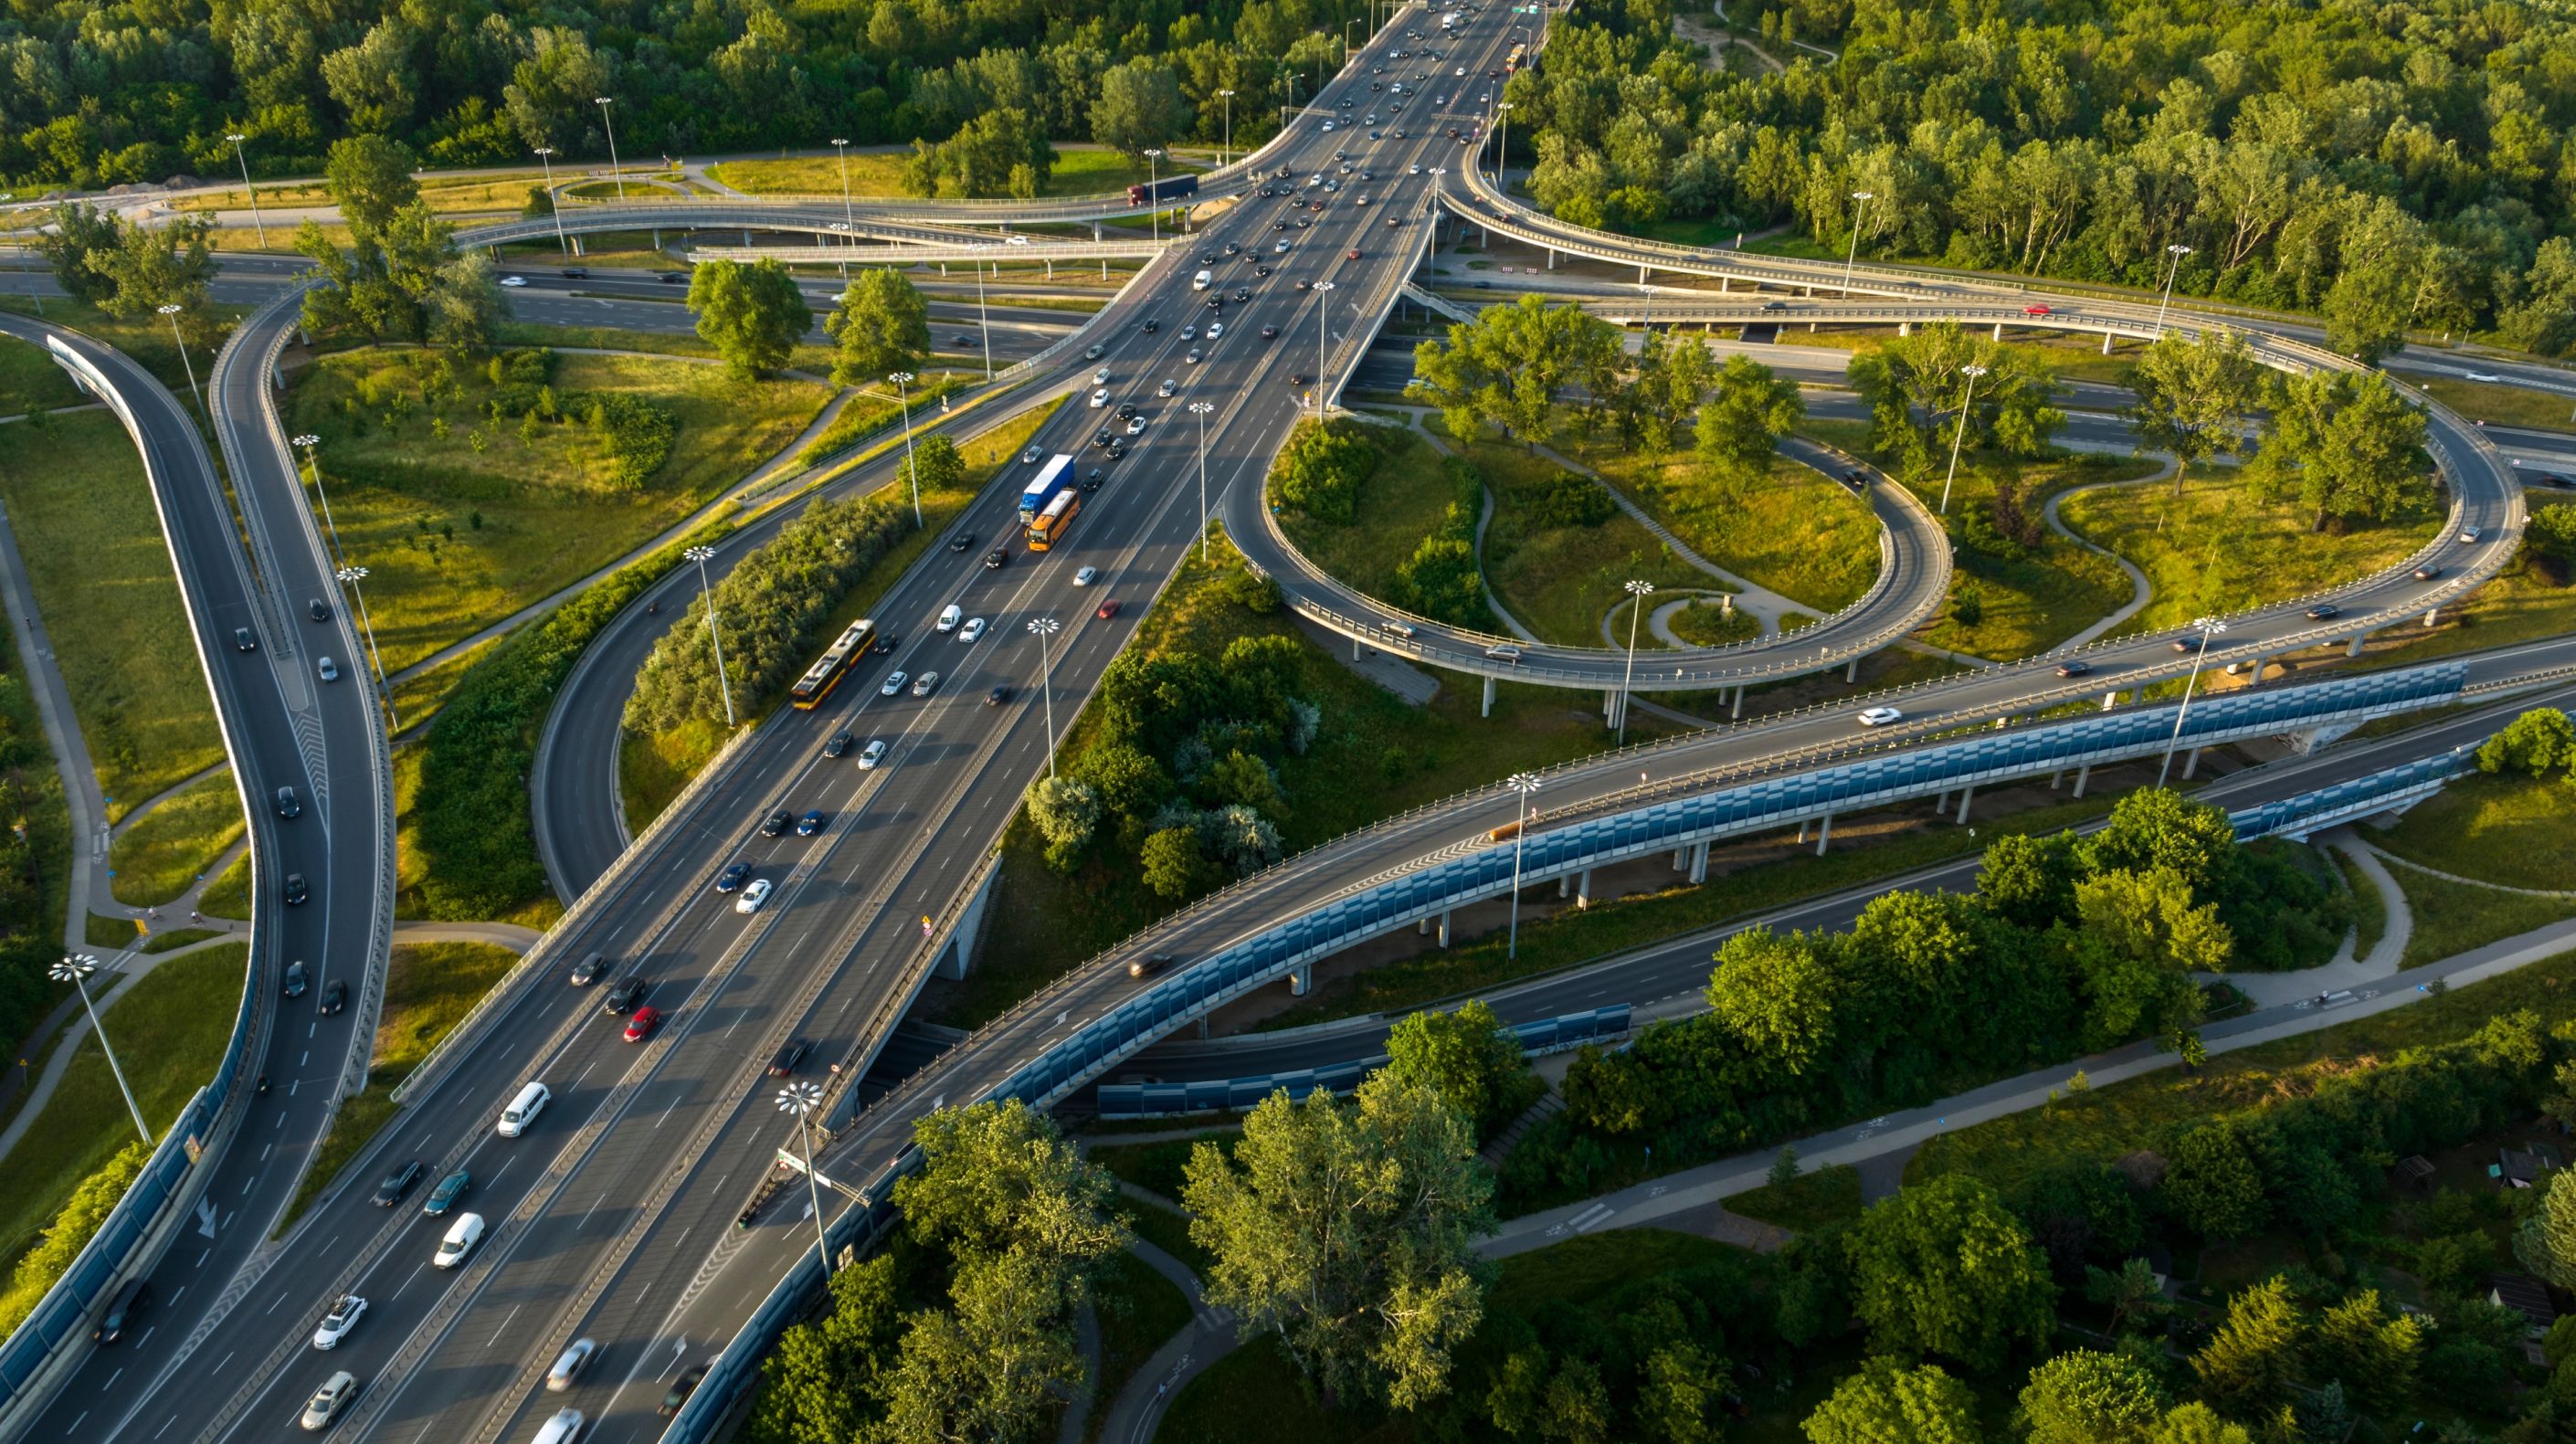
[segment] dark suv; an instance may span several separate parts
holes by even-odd
[[[425,1173],[425,1164],[416,1158],[398,1167],[381,1182],[373,1197],[373,1202],[377,1207],[390,1208],[396,1206],[411,1192]]]
[[[778,810],[768,815],[761,824],[760,831],[764,837],[776,838],[784,835],[792,824],[793,819],[789,813],[784,810]]]
[[[603,1010],[611,1014],[622,1015],[632,1010],[649,991],[649,982],[640,975],[633,975],[621,980],[610,988],[603,998]]]
[[[834,759],[842,757],[853,743],[853,736],[849,731],[843,730],[835,733],[825,744],[822,750],[824,757]]]

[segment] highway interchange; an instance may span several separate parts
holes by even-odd
[[[621,867],[615,838],[597,828],[603,724],[657,626],[614,631],[590,687],[566,689],[589,720],[562,729],[591,770],[560,799],[541,783],[539,807],[584,815],[580,856],[548,865],[609,880],[546,946],[551,965],[518,982],[391,1126],[362,1167],[286,1239],[296,1268],[272,1271],[231,1310],[240,1321],[151,1379],[101,1372],[148,1365],[146,1351],[94,1358],[44,1422],[68,1438],[120,1424],[134,1437],[219,1439],[279,1426],[324,1373],[346,1367],[370,1381],[350,1437],[521,1438],[557,1402],[535,1403],[531,1374],[575,1333],[602,1338],[607,1354],[571,1395],[609,1440],[652,1437],[661,1382],[727,1339],[811,1235],[791,1207],[738,1231],[731,1222],[786,1133],[760,1070],[780,1041],[803,1035],[857,1072],[930,961],[915,918],[945,914],[1045,758],[1031,617],[1061,619],[1052,661],[1062,727],[1199,529],[1196,432],[1180,405],[1207,397],[1210,500],[1240,539],[1259,537],[1259,479],[1299,408],[1287,374],[1310,368],[1319,297],[1283,283],[1328,278],[1358,294],[1383,279],[1384,207],[1327,206],[1269,279],[1271,206],[1254,199],[1205,228],[1196,246],[1156,263],[1092,322],[1115,397],[1144,406],[1149,427],[1084,511],[1069,549],[985,571],[975,553],[936,549],[889,593],[879,615],[903,639],[812,716],[785,711],[760,724],[717,777]],[[1316,850],[1145,946],[1196,951],[1487,826],[1510,804],[1491,796]],[[896,1109],[873,1109],[839,1147],[850,1177],[873,1171],[921,1107],[973,1097],[1055,1030],[1122,992],[1113,959],[1041,1014],[1018,1015],[937,1063]],[[1686,738],[1654,751],[1560,769],[1542,803],[1555,811],[1609,803],[1640,767],[1668,779],[1850,736],[1845,708]],[[426,1269],[438,1227],[408,1207],[378,1213],[365,1198],[383,1165],[412,1158],[477,1175],[468,1203],[498,1226],[480,1254],[450,1279]],[[1914,690],[1904,704],[1925,726],[2023,711],[2060,690],[2030,663]],[[629,1047],[589,992],[563,986],[561,965],[596,949],[646,977],[672,1019],[654,1039]],[[1253,286],[1253,300],[1225,308],[1228,335],[1194,366],[1179,330],[1203,314],[1185,282],[1203,250],[1218,254],[1219,289]],[[2095,651],[2097,692],[2172,674],[2174,658],[2159,639],[2134,639]],[[373,1300],[363,1328],[326,1358],[303,1347],[314,1317],[343,1286]],[[2342,589],[2347,608],[2394,619],[2420,608],[2432,588],[2395,573]],[[500,1140],[488,1128],[500,1102],[529,1077],[547,1080],[556,1100],[527,1138]],[[746,918],[706,886],[715,870],[739,858],[780,885],[768,909]],[[841,726],[894,744],[889,766],[867,773],[819,758],[818,742]],[[2295,607],[2238,618],[2231,650],[2291,645],[2311,629]],[[2462,519],[2507,546],[2517,499],[2495,484],[2461,495]],[[986,543],[1010,533],[1018,487],[1002,484],[955,525]],[[774,806],[830,814],[820,837],[758,840],[750,824]],[[1076,402],[1039,431],[1045,449],[1080,453],[1099,416]],[[1456,147],[1426,136],[1356,150],[1388,174]],[[951,600],[997,625],[972,647],[932,632],[928,619]],[[884,668],[944,674],[935,693],[878,695]],[[514,299],[576,313],[612,304],[533,284]],[[1489,19],[1456,59],[1479,70],[1505,39]],[[1029,395],[1087,388],[1091,362],[1065,363]],[[273,1128],[308,1139],[317,1119],[291,1096]],[[1298,172],[1320,171],[1337,138],[1301,136]],[[294,484],[253,457],[261,508]],[[1057,314],[1025,318],[1030,353],[1054,339]],[[227,425],[244,435],[263,422],[218,396]],[[266,1231],[226,1225],[216,1242],[242,1250]],[[2445,438],[2457,461],[2481,454],[2476,437]],[[624,312],[685,316],[665,303],[629,301]],[[1102,584],[1076,592],[1070,573],[1098,565]],[[982,702],[996,682],[1019,689],[1004,706]],[[210,1251],[192,1277],[228,1276]],[[286,546],[281,576],[311,578]],[[1115,619],[1093,614],[1103,597],[1126,604]],[[221,1165],[260,1179],[239,1150]],[[1167,376],[1182,384],[1168,401],[1149,389]],[[855,486],[889,478],[881,462]]]

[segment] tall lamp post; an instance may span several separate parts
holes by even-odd
[[[1231,100],[1236,93],[1233,89],[1222,89],[1216,93],[1225,102],[1223,140],[1221,144],[1220,167],[1230,162],[1230,120]]]
[[[74,954],[66,956],[49,970],[54,981],[71,983],[78,991],[107,1061],[144,1143],[149,1147],[154,1140],[109,1045],[98,1017],[86,991],[85,981],[97,968],[99,959],[89,954]]]
[[[1199,418],[1199,488],[1201,504],[1201,523],[1199,528],[1203,565],[1208,557],[1207,535],[1209,518],[1209,509],[1206,488],[1206,433],[1207,417],[1216,409],[1213,403],[1200,400],[1189,403],[1187,410]]]
[[[2159,308],[2156,332],[2160,338],[2164,328],[2167,309],[2177,276],[2180,260],[2192,253],[2192,247],[2176,243],[2167,245],[2166,250],[2172,258],[2167,281]]]
[[[1327,346],[1327,322],[1330,306],[1324,298],[1336,287],[1331,281],[1316,281],[1312,288],[1318,299],[1318,350],[1319,362],[1314,391],[1316,416],[1320,422],[1324,414],[1324,398],[1326,394]]]
[[[1497,104],[1496,185],[1508,193],[1507,173],[1508,169],[1507,138],[1508,113],[1515,103],[1505,101]]]
[[[618,198],[621,203],[626,200],[623,189],[622,168],[617,156],[613,125],[613,97],[594,97],[594,103],[601,107],[604,128],[611,153],[613,177],[616,185]]]
[[[720,691],[723,697],[729,731],[737,724],[721,647],[721,639],[716,610],[712,602],[711,584],[707,572],[707,564],[715,553],[713,547],[699,544],[684,551],[684,558],[696,564],[701,576],[702,594],[707,610],[707,625],[719,673]]]
[[[553,189],[550,158],[556,151],[552,146],[540,146],[533,152],[540,157],[544,171],[549,207],[558,237],[559,248],[565,256],[571,254],[561,218],[561,207]]]
[[[390,730],[399,732],[400,726],[389,682],[381,663],[381,654],[372,633],[371,617],[364,601],[361,583],[370,574],[364,566],[344,565],[334,573],[336,579],[349,586],[357,598],[373,666],[387,712]]]
[[[1039,639],[1042,653],[1042,678],[1041,693],[1047,732],[1048,759],[1050,779],[1056,775],[1055,745],[1056,735],[1052,720],[1051,697],[1051,652],[1047,640],[1061,629],[1061,621],[1051,614],[1030,619],[1027,624],[1028,631]]]
[[[158,313],[169,319],[173,330],[174,341],[180,354],[189,380],[192,396],[197,399],[201,412],[206,408],[193,373],[193,360],[189,358],[177,319],[183,307],[175,302],[157,307]]]
[[[243,146],[248,137],[242,133],[229,133],[226,138],[236,151],[237,162],[241,168],[259,245],[265,249],[264,225],[258,206],[255,186],[248,171]]]
[[[994,372],[990,348],[989,317],[986,302],[984,260],[979,256],[975,262],[978,296],[979,335],[988,381],[992,379]]]
[[[1624,745],[1625,724],[1629,703],[1638,626],[1647,604],[1646,600],[1656,590],[1651,583],[1641,579],[1632,579],[1624,583],[1623,588],[1632,598],[1632,621],[1625,672],[1619,700],[1617,736],[1620,745]]]
[[[2157,786],[2161,788],[2165,786],[2171,763],[2196,685],[2196,681],[2208,648],[2214,639],[2226,632],[2226,622],[2205,616],[2194,619],[2193,626],[2198,635],[2194,650],[2193,665],[2160,768]]]
[[[821,1204],[811,1145],[810,1116],[821,1107],[824,1091],[820,1084],[808,1081],[787,1084],[777,1093],[777,1105],[780,1111],[791,1115],[796,1119],[809,1187],[809,1196],[817,1230],[818,1261],[827,1280],[831,1273],[825,1214]]]
[[[316,434],[306,433],[292,437],[292,445],[303,450],[307,475],[312,483],[323,510],[334,556],[345,562],[346,553],[336,534],[336,525],[328,504],[327,492],[319,472],[316,452],[320,439]]]
[[[1158,184],[1158,165],[1165,152],[1158,148],[1149,148],[1142,153],[1149,160],[1149,183],[1146,194],[1149,207],[1149,221],[1153,240],[1159,245],[1159,230],[1160,198]]]
[[[1863,191],[1851,193],[1853,198],[1857,202],[1851,239],[1847,254],[1846,270],[1843,287],[1843,299],[1848,302],[1856,258],[1857,243],[1860,235],[1860,222],[1869,201],[1874,198],[1874,193]]]
[[[1962,367],[1962,374],[1968,378],[1968,386],[1962,405],[1962,409],[1945,480],[1939,513],[1945,517],[1966,426],[1969,418],[1974,389],[1977,379],[1988,373],[1988,368],[1975,365]]]
[[[1509,931],[1507,942],[1507,959],[1516,958],[1518,905],[1521,889],[1523,851],[1529,798],[1541,785],[1536,774],[1521,772],[1510,775],[1506,783],[1519,794],[1519,814],[1514,836],[1515,851]]]
[[[908,384],[916,378],[915,373],[907,372],[890,373],[888,380],[898,385],[908,471],[916,514],[916,527],[925,526],[919,494],[917,465],[908,414]]]
[[[851,223],[827,223],[827,229],[836,234],[841,241],[839,267],[840,275],[846,287],[849,277],[847,252],[851,247]]]
[[[40,318],[45,315],[44,300],[41,289],[31,284],[30,294]],[[14,192],[0,193],[0,204],[5,204],[15,200]],[[14,222],[8,229],[13,234],[18,228]]]
[[[830,142],[839,151],[839,170],[844,196],[845,223],[854,226],[854,215],[852,205],[851,190],[847,167],[847,148],[850,143],[847,138],[835,138]]]

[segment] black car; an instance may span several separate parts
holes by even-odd
[[[725,869],[716,882],[716,890],[720,893],[729,893],[736,890],[749,880],[752,869],[748,863],[736,862]]]
[[[309,900],[309,886],[305,877],[300,873],[290,873],[286,876],[283,888],[283,901],[289,905],[301,905]]]
[[[761,824],[760,831],[763,836],[773,838],[783,836],[791,826],[793,819],[786,810],[777,810],[767,816]]]
[[[1218,258],[1214,252],[1204,253],[1199,257],[1199,263],[1203,266],[1212,266],[1217,262]]]
[[[283,977],[282,988],[283,996],[291,999],[302,996],[308,988],[306,965],[300,960],[295,960],[288,964]]]
[[[685,284],[690,278],[690,274],[676,271],[657,272],[656,279],[659,284],[672,285]]]
[[[1211,295],[1207,300],[1206,307],[1212,311],[1221,311],[1223,306],[1223,298]]]
[[[1142,329],[1146,334],[1153,334],[1159,330],[1159,324],[1158,320],[1150,318],[1143,322]]]
[[[900,636],[890,633],[880,634],[870,649],[872,655],[890,655],[900,643]]]
[[[1308,384],[1309,378],[1305,373],[1292,373],[1288,378],[1288,384],[1292,387],[1302,387]]]
[[[1140,413],[1137,405],[1133,403],[1123,403],[1116,408],[1115,413],[1120,420],[1127,420],[1135,417]]]
[[[405,1163],[383,1179],[373,1197],[373,1202],[377,1207],[392,1208],[406,1198],[425,1174],[425,1163],[416,1159]]]
[[[2059,664],[2055,669],[2056,675],[2062,678],[2071,678],[2085,676],[2093,671],[2092,665],[2086,661],[2071,659]]]
[[[584,987],[592,985],[610,968],[612,961],[605,953],[593,952],[586,955],[568,974],[568,980],[571,986]]]
[[[1105,426],[1096,431],[1092,441],[1095,446],[1107,446],[1113,438],[1113,433]]]
[[[694,1366],[678,1375],[656,1410],[660,1417],[669,1418],[674,1417],[704,1380],[710,1371],[710,1365],[702,1363]]]
[[[236,627],[234,634],[235,645],[238,651],[247,653],[256,650],[256,640],[250,629],[245,627]]]
[[[443,1178],[424,1201],[423,1214],[434,1217],[445,1215],[470,1188],[472,1179],[469,1170],[459,1168]]]
[[[282,819],[291,820],[300,816],[301,808],[297,793],[292,786],[282,786],[276,791],[275,804],[277,815]]]
[[[773,1077],[789,1077],[810,1049],[810,1043],[801,1037],[789,1041],[779,1048],[768,1066],[768,1074]]]
[[[1230,257],[1240,254],[1241,250],[1239,243],[1229,242],[1224,249],[1225,254]]]
[[[824,745],[822,752],[826,758],[836,759],[844,756],[854,740],[853,736],[847,729],[835,733]]]
[[[1126,445],[1121,441],[1113,440],[1105,449],[1107,456],[1113,460],[1122,458],[1126,453]]]
[[[330,612],[327,604],[321,598],[313,598],[308,601],[308,610],[313,622],[327,622],[330,618]]]
[[[1255,274],[1259,277],[1267,277],[1272,273],[1270,265],[1264,264],[1258,264],[1255,268]]]
[[[1786,302],[1774,300],[1764,303],[1761,309],[1766,312],[1783,312],[1791,309]]]
[[[1232,294],[1232,299],[1237,302],[1247,302],[1250,298],[1249,288],[1238,287]]]
[[[1086,474],[1080,484],[1081,489],[1086,492],[1096,492],[1105,481],[1105,469],[1095,467]]]
[[[324,1016],[335,1016],[345,1009],[348,989],[345,980],[335,979],[325,985],[319,1001],[319,1013]]]
[[[971,347],[978,344],[977,337],[969,333],[958,333],[952,339],[952,344],[962,347]]]
[[[987,706],[1000,706],[1010,698],[1011,690],[1007,684],[997,684],[988,691],[985,700]]]
[[[962,553],[970,549],[977,539],[973,532],[960,532],[949,541],[947,548],[953,552]]]
[[[1009,559],[1009,553],[1005,547],[995,547],[986,553],[983,559],[983,564],[986,569],[999,569],[1005,566]]]
[[[560,273],[565,279],[587,279],[589,273],[585,267],[571,267],[562,269]]]
[[[2208,640],[2200,634],[2187,634],[2171,643],[2171,649],[2177,653],[2188,654],[2205,649]]]
[[[2443,575],[2444,567],[2438,564],[2428,564],[2416,568],[2413,573],[2415,579],[2421,581],[2429,581],[2437,579]]]
[[[1279,328],[1274,324],[1266,324],[1261,328],[1260,335],[1265,339],[1273,339],[1279,334]]]
[[[610,988],[603,998],[603,1010],[609,1014],[622,1015],[629,1012],[642,1001],[649,989],[648,981],[640,975],[626,977]]]
[[[2321,603],[2308,609],[2305,614],[2309,620],[2326,620],[2340,615],[2340,607],[2331,603]]]

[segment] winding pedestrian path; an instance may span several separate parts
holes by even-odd
[[[2111,560],[2130,578],[2133,596],[2126,604],[2056,645],[2056,649],[2071,649],[2088,644],[2128,621],[2152,601],[2153,587],[2143,571],[2130,560],[2074,531],[2060,518],[2060,503],[2084,493],[2116,487],[2150,484],[2172,479],[2179,462],[2169,454],[2154,453],[2162,461],[2158,472],[2146,477],[2070,488],[2050,496],[2043,508],[2043,522],[2051,531],[2085,549]]]
[[[89,1017],[77,1000],[68,1000],[63,1008],[71,1014],[22,1105],[0,1133],[0,1163],[5,1163],[9,1153],[41,1117],[92,1029]],[[114,960],[115,982],[104,991],[92,994],[90,1006],[103,1015],[112,1010],[116,1003],[154,971],[171,961],[238,940],[227,935],[204,939],[154,955],[131,950]],[[120,1114],[116,1121],[121,1128],[125,1121]]]

